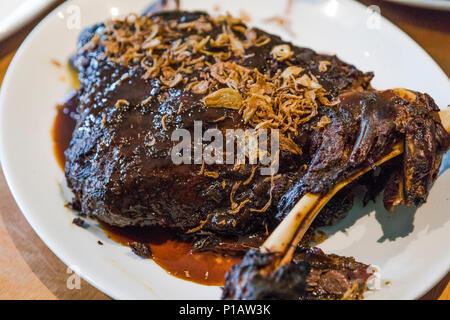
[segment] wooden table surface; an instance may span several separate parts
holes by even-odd
[[[105,295],[82,280],[80,289],[67,289],[67,281],[70,276],[65,265],[51,252],[35,233],[22,215],[10,193],[0,168],[0,299],[110,299]],[[450,13],[401,6],[382,1],[370,0],[361,0],[366,5],[378,5],[382,14],[406,32],[428,52],[448,75],[450,74]],[[36,23],[43,17],[41,16],[20,31],[0,43],[0,86],[9,64],[17,48]],[[421,299],[450,299],[450,273],[443,279]]]

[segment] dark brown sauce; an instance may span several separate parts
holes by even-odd
[[[192,253],[192,242],[177,239],[166,229],[155,227],[129,227],[121,228],[108,225],[104,223],[100,223],[107,236],[117,242],[126,245],[133,241],[148,244],[152,253],[152,259],[160,266],[170,274],[175,277],[205,285],[219,286],[224,284],[224,278],[227,271],[235,264],[241,261],[240,257],[226,256],[211,252]]]
[[[152,259],[160,266],[170,274],[178,278],[205,285],[212,285],[216,286],[223,285],[226,272],[235,264],[240,261],[240,258],[231,256],[223,256],[213,252],[191,253],[192,242],[175,239],[173,235],[170,231],[154,227],[128,227],[122,228],[110,226],[104,223],[100,223],[105,233],[113,240],[121,244],[126,245],[135,241],[148,244],[152,252]],[[65,103],[57,106],[57,114],[54,121],[52,132],[55,156],[62,170],[64,170],[65,164],[65,156],[64,152],[69,146],[76,123],[75,114],[77,99],[75,92],[69,96]]]

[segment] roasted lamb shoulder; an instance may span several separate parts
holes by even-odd
[[[206,232],[221,235],[242,235],[266,230],[277,224],[300,196],[306,192],[324,193],[358,166],[373,163],[399,141],[405,141],[407,151],[396,171],[397,179],[389,179],[389,190],[401,190],[401,198],[394,203],[419,204],[425,201],[430,184],[436,177],[442,154],[448,149],[449,136],[440,123],[434,101],[426,94],[414,93],[412,97],[397,90],[377,92],[370,87],[371,73],[364,73],[334,56],[322,55],[308,49],[299,47],[258,29],[250,28],[230,16],[215,18],[201,12],[175,11],[143,16],[132,15],[122,20],[112,20],[88,28],[80,35],[77,53],[70,59],[79,76],[81,87],[78,93],[77,124],[67,152],[65,172],[69,186],[74,194],[73,207],[114,226],[141,226],[158,225],[170,228],[181,234]],[[177,129],[193,130],[194,121],[202,121],[204,129],[275,128],[281,131],[279,170],[275,177],[260,176],[253,165],[211,165],[191,164],[175,165],[171,160],[171,133]]]

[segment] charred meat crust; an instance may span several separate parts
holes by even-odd
[[[306,280],[310,270],[308,263],[304,262],[298,263],[294,262],[286,266],[282,266],[277,270],[267,275],[262,273],[264,269],[271,265],[276,258],[276,254],[266,253],[262,253],[251,249],[245,256],[242,262],[236,265],[227,273],[221,299],[228,300],[274,300],[278,299],[289,300],[294,300],[298,299],[306,293]]]
[[[131,249],[134,254],[143,258],[150,258],[152,257],[152,253],[150,248],[147,244],[138,242],[130,242],[129,245]]]

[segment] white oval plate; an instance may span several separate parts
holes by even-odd
[[[446,0],[385,0],[387,1],[413,6],[431,9],[441,10],[446,11],[450,10],[450,1]]]
[[[50,6],[51,3],[55,2],[55,0],[5,0],[0,2],[0,41],[2,40],[17,30],[30,21],[46,8]]]
[[[73,214],[64,207],[65,200],[60,187],[65,178],[56,162],[52,148],[51,129],[56,112],[55,106],[70,88],[69,82],[59,79],[67,76],[62,69],[54,66],[50,60],[66,61],[74,51],[79,30],[77,26],[77,13],[80,13],[81,27],[85,27],[114,15],[141,11],[150,3],[145,0],[124,1],[120,0],[74,0],[59,7],[40,23],[23,44],[13,60],[6,76],[0,97],[0,152],[4,173],[11,190],[20,208],[41,239],[68,265],[73,267],[88,281],[111,297],[121,299],[215,299],[220,297],[220,288],[208,287],[177,279],[169,275],[151,260],[144,260],[134,256],[129,249],[113,242],[92,222],[87,230],[72,225]],[[449,102],[450,85],[448,79],[432,59],[411,39],[390,23],[353,1],[319,0],[296,1],[291,9],[292,25],[295,35],[290,35],[283,29],[263,21],[275,15],[284,15],[285,3],[259,0],[234,1],[217,1],[222,9],[238,15],[243,11],[252,18],[250,23],[321,52],[335,53],[344,60],[353,63],[362,70],[374,70],[376,74],[374,85],[378,88],[406,87],[430,93],[442,107]],[[450,171],[439,177],[431,192],[427,203],[415,212],[412,208],[387,214],[379,205],[363,209],[355,207],[349,216],[334,229],[339,228],[322,246],[328,252],[353,256],[361,261],[381,266],[383,280],[392,281],[390,285],[367,295],[367,299],[413,299],[423,294],[445,275],[450,265],[450,230],[449,207]],[[203,0],[188,0],[188,9],[203,9],[214,13],[215,1]],[[98,240],[104,242],[103,246],[96,245]],[[341,229],[352,226],[345,232]]]

